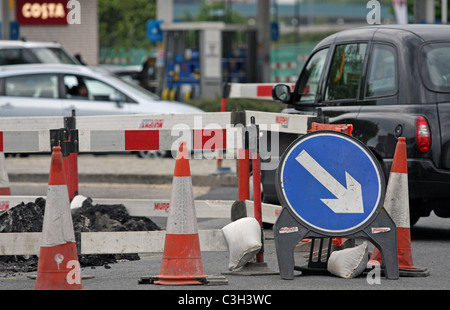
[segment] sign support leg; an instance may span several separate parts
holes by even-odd
[[[325,238],[334,237],[331,235],[327,235],[316,232],[309,229],[293,217],[287,208],[283,208],[274,226],[274,237],[280,274],[282,279],[293,279],[294,275],[294,270],[303,270],[308,271],[307,268],[299,267],[295,267],[294,252],[295,246],[303,239],[307,237],[320,238]],[[345,236],[348,238],[362,238],[366,239],[372,243],[379,249],[382,255],[385,274],[386,279],[399,279],[399,273],[397,251],[397,244],[396,227],[394,222],[382,207],[374,220],[360,230]],[[323,271],[315,270],[318,274],[322,274],[326,269],[326,263]],[[314,274],[314,272],[308,272],[308,274]]]
[[[295,265],[294,254],[294,247],[308,234],[309,230],[306,229],[297,222],[285,208],[283,208],[273,227],[274,237],[275,244],[280,275],[282,279],[291,280],[294,278],[294,269]]]
[[[370,226],[367,226],[364,230],[367,239],[373,243],[380,251],[382,258],[382,263],[384,267],[385,277],[388,279],[399,279],[399,265],[397,247],[397,230],[395,224],[383,207],[381,208],[379,213]],[[374,227],[379,228],[389,228],[389,231],[379,233],[375,233],[373,229]]]

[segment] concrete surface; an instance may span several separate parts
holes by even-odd
[[[173,173],[176,159],[170,158],[149,158],[143,159],[131,154],[109,155],[100,155],[80,154],[78,157],[78,174],[80,183],[98,182],[121,183],[160,184],[166,184],[172,182]],[[236,160],[228,159],[223,160],[221,165],[222,170],[227,169],[229,173],[220,173],[217,160],[199,159],[190,159],[190,165],[193,185],[200,186],[237,186]],[[31,155],[27,157],[6,157],[5,163],[10,182],[47,182],[50,168],[51,159],[50,155]]]

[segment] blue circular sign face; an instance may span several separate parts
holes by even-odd
[[[330,233],[344,233],[355,229],[367,222],[381,205],[384,194],[384,178],[383,173],[377,161],[371,152],[358,140],[350,136],[338,132],[326,131],[318,131],[302,137],[293,142],[282,156],[278,170],[277,188],[281,201],[292,210],[295,216],[314,229]]]

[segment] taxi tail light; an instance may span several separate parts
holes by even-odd
[[[422,153],[426,153],[430,150],[431,146],[431,133],[430,128],[428,122],[425,117],[421,116],[416,117],[415,130],[416,143],[418,148]]]

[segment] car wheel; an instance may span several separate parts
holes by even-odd
[[[140,158],[145,158],[143,159],[150,158],[162,158],[166,156],[166,151],[154,150],[150,151],[139,151],[137,152],[137,156]]]
[[[249,200],[254,200],[253,180],[253,174],[251,170],[249,177]],[[261,188],[261,201],[263,202],[264,199],[263,190],[262,184],[260,184]]]
[[[410,199],[409,202],[409,211],[410,223],[410,227],[414,226],[418,221],[424,214],[424,210],[423,201],[420,199]]]

